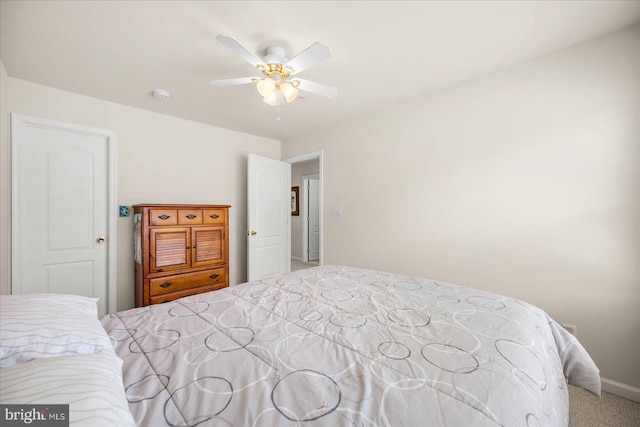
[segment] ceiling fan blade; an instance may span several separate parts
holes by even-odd
[[[214,80],[210,83],[214,86],[221,87],[246,84],[252,83],[260,78],[254,77],[242,77],[244,78],[239,78],[220,80]]]
[[[292,74],[296,74],[331,57],[330,51],[328,47],[320,43],[316,42],[301,52],[285,64],[286,67],[293,69]]]
[[[253,65],[254,67],[258,67],[259,65],[266,66],[266,64],[257,56],[250,51],[239,42],[235,39],[231,37],[222,35],[218,35],[217,40],[236,53],[242,57],[246,61]]]
[[[327,97],[333,97],[337,95],[337,89],[333,87],[328,86],[315,82],[307,80],[296,78],[295,80],[299,82],[298,89],[312,93]]]

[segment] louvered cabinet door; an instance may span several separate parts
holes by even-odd
[[[208,227],[194,227],[191,231],[191,241],[193,242],[192,253],[192,266],[195,267],[207,265],[224,264],[228,261],[227,248],[225,244],[225,226],[210,226]]]
[[[179,228],[160,228],[150,229],[150,272],[160,272],[178,269],[186,268],[191,266],[191,236],[189,227],[183,227]]]

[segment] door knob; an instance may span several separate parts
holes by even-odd
[[[250,235],[253,236],[257,235],[257,232],[256,231],[252,231],[251,230]]]
[[[102,244],[100,243],[104,243],[106,241],[105,237],[99,236],[101,237],[96,238],[96,242]]]

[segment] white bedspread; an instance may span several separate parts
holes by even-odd
[[[431,280],[347,267],[323,266],[252,283],[248,283],[163,304],[120,312],[101,319],[124,364],[124,379],[129,406],[139,426],[184,425],[285,426],[567,426],[569,414],[566,380],[600,394],[599,372],[583,347],[540,309],[519,300]]]

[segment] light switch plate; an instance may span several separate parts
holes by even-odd
[[[343,212],[342,207],[341,205],[337,206],[332,206],[331,209],[331,214],[334,215],[341,216]]]
[[[119,217],[128,217],[130,213],[130,209],[129,206],[125,206],[121,205],[119,207]]]

